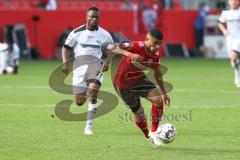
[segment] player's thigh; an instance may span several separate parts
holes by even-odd
[[[234,61],[239,57],[240,51],[240,41],[239,39],[229,38],[227,40],[227,47],[229,54],[230,59],[233,61]]]
[[[142,97],[147,99],[153,103],[156,104],[161,104],[162,100],[162,96],[160,90],[156,87],[154,83],[153,83],[148,79],[146,78],[148,77],[144,77],[142,78],[137,82],[135,86],[131,87],[131,90],[137,93]]]
[[[81,67],[73,71],[73,77],[72,81],[73,89],[73,94],[76,95],[85,95],[87,87],[86,74],[87,66],[81,66]]]
[[[133,92],[128,89],[125,89],[119,88],[115,86],[114,87],[115,89],[120,98],[121,98],[126,106],[134,113],[136,113],[139,109],[141,107],[140,96]]]
[[[92,82],[88,83],[88,93],[90,97],[95,97],[96,98],[98,93],[101,86],[101,84],[97,83],[96,84],[94,79]]]
[[[101,84],[103,81],[103,74],[101,72],[102,64],[101,60],[95,59],[97,60],[92,60],[95,62],[90,64],[92,65],[89,65],[89,66],[87,70],[87,78],[86,76],[88,83],[97,83],[98,85],[102,85]]]
[[[235,59],[239,58],[240,54],[240,39],[239,41],[233,44],[232,51],[232,56],[231,59],[233,60],[237,60]]]
[[[163,103],[163,100],[162,95],[159,89],[160,88],[155,88],[150,91],[149,92],[147,98],[148,100],[155,104],[159,105]]]

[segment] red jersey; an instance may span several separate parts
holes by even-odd
[[[143,73],[144,68],[151,68],[153,69],[160,66],[158,64],[160,59],[159,52],[157,52],[154,54],[150,54],[145,50],[144,43],[143,41],[138,41],[136,42],[128,43],[125,45],[123,46],[126,46],[126,50],[135,54],[137,54],[143,57],[143,61],[139,62],[132,62],[130,57],[128,57],[124,56],[120,61],[118,68],[114,77],[114,84],[119,88],[128,88],[134,85],[137,81],[139,79],[143,76],[144,76],[144,71]]]

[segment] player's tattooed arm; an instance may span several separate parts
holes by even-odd
[[[109,43],[105,45],[104,48],[106,50],[110,53],[113,54],[119,54],[130,57],[133,61],[139,61],[143,59],[140,55],[132,53],[126,50],[121,48],[120,45],[121,44],[115,43]]]
[[[165,88],[163,80],[163,74],[161,70],[160,71],[160,67],[156,67],[158,68],[154,69],[154,75],[155,79],[157,82],[163,94],[162,96],[164,101],[164,104],[167,106],[171,105],[170,104],[170,100],[169,96],[168,96],[166,91]]]

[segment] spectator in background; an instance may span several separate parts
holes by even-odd
[[[37,6],[39,8],[45,9],[47,5],[49,0],[40,0]]]
[[[147,8],[148,7],[144,1],[145,0],[139,0],[138,4],[138,8],[139,10],[143,10]]]
[[[146,10],[145,8],[142,12],[142,21],[145,29],[148,31],[151,29],[156,27],[157,17],[157,11],[155,9],[151,8],[147,8]]]
[[[121,9],[128,10],[133,10],[134,6],[134,4],[133,0],[123,0],[122,2]]]
[[[13,42],[13,40],[12,39],[8,39],[6,43],[0,43],[0,74],[4,74],[8,73],[17,74],[18,72],[19,60],[20,54],[20,50],[17,44]]]
[[[199,50],[202,45],[203,47],[203,41],[204,31],[204,27],[205,19],[208,14],[208,11],[209,9],[205,3],[205,2],[199,4],[199,12],[194,24],[195,36],[196,45],[196,49],[198,49]]]
[[[56,0],[48,0],[48,2],[46,6],[46,10],[56,10],[57,8]]]
[[[57,8],[56,0],[40,0],[38,5],[36,6],[39,8],[45,9],[48,10],[56,10]]]

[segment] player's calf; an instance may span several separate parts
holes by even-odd
[[[142,106],[134,113],[135,117],[135,123],[140,129],[143,133],[146,138],[150,138],[148,136],[149,131],[148,130],[146,115],[145,115],[143,107]]]

